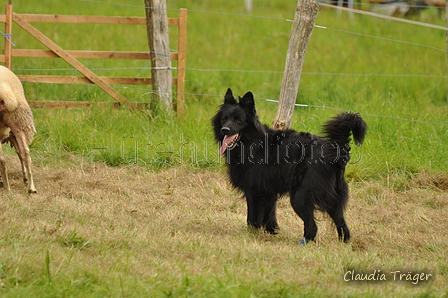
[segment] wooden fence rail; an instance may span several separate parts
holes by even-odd
[[[120,17],[98,16],[54,15],[20,14],[13,12],[12,4],[5,4],[5,14],[0,14],[0,21],[5,24],[4,37],[4,47],[0,57],[0,63],[11,69],[13,57],[46,58],[60,58],[64,60],[84,76],[25,75],[17,75],[22,81],[44,83],[95,84],[119,103],[112,103],[112,107],[125,106],[131,109],[140,108],[146,104],[131,102],[110,85],[152,85],[152,78],[104,77],[98,76],[76,59],[135,59],[150,60],[150,52],[122,51],[84,51],[65,50],[29,23],[36,22],[59,23],[75,23],[143,25],[147,24],[145,17]],[[177,78],[173,78],[172,84],[176,86],[177,100],[173,106],[178,108],[183,106],[184,96],[186,58],[186,39],[187,9],[180,9],[179,18],[168,18],[168,25],[178,27],[178,52],[170,54],[170,60],[177,60]],[[12,30],[14,22],[50,50],[26,49],[13,49]],[[83,102],[29,101],[31,107],[40,108],[87,108],[93,105],[89,102]],[[98,103],[95,105],[102,106],[107,105],[107,103]]]

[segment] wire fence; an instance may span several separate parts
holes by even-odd
[[[440,30],[448,31],[448,27],[441,26],[378,14],[376,13],[341,7],[323,3],[319,3],[319,5],[353,13],[357,13],[374,17],[382,18]],[[343,30],[335,28],[330,28],[326,26],[315,25],[315,28],[359,36],[371,38],[421,47],[440,52],[447,52],[447,50],[438,48],[428,45],[371,35],[364,34],[356,32]],[[343,76],[360,76],[383,77],[412,77],[433,78],[448,79],[448,76],[432,75],[400,74],[368,74],[346,73],[307,72],[306,72],[301,74],[310,75]],[[192,10],[188,9],[189,13],[215,14],[217,15],[274,20],[286,22],[294,21],[286,18],[280,18],[242,14],[223,12],[216,12],[200,10]],[[186,69],[191,71],[210,72],[233,72],[256,73],[272,73],[279,74],[284,71],[270,70],[254,70],[232,69],[205,69],[194,67],[187,67]],[[420,123],[444,126],[448,126],[448,124],[440,123],[390,116],[378,115],[373,115],[360,113],[361,115],[369,117],[386,118]],[[95,3],[99,4],[120,6],[134,8],[145,9],[145,5],[137,5],[91,0],[75,0],[80,2]],[[121,68],[89,68],[93,70],[109,71],[123,69],[132,69],[139,70],[141,74],[144,70],[151,70],[151,67],[123,67]],[[66,71],[71,70],[76,71],[76,69],[70,68],[60,68],[56,69],[13,69],[23,71]],[[295,105],[299,107],[304,107],[328,109],[346,111],[339,108],[315,105],[299,104]],[[182,94],[193,96],[222,97],[222,95],[193,93],[184,93]],[[130,87],[115,87],[126,89],[137,90],[145,92],[154,92],[154,90],[146,88]],[[257,98],[261,100],[278,103],[278,100]],[[87,84],[71,84],[74,85],[80,85],[93,86]],[[172,11],[178,11],[178,9],[166,9]],[[286,1],[297,1],[295,0],[283,0]],[[176,67],[171,68],[176,70]]]

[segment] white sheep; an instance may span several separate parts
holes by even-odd
[[[3,185],[9,192],[10,188],[6,168],[5,158],[2,153],[2,144],[8,142],[15,148],[21,162],[24,182],[28,184],[28,193],[37,193],[34,184],[31,169],[31,162],[30,151],[28,146],[32,141],[35,133],[35,129],[32,112],[25,98],[23,87],[18,77],[6,67],[0,65],[0,156],[0,171],[3,181]]]

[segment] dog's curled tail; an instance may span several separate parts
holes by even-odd
[[[336,141],[338,143],[344,143],[346,144],[350,142],[350,135],[352,134],[355,141],[358,146],[363,143],[367,130],[367,124],[358,113],[341,113],[325,123],[323,127],[323,133],[328,139]]]

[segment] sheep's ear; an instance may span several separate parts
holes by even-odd
[[[225,95],[224,100],[224,104],[235,104],[237,103],[233,95],[233,93],[231,89],[229,87]]]
[[[243,108],[255,115],[256,113],[254,98],[252,92],[247,92],[240,100],[240,101],[239,105]]]

